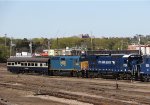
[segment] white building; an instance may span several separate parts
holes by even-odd
[[[16,57],[31,57],[32,56],[31,53],[26,52],[22,52],[20,53],[16,53]]]
[[[128,50],[139,50],[141,47],[141,51],[143,55],[148,54],[146,55],[150,55],[150,45],[139,45],[141,46],[137,45],[128,45]]]

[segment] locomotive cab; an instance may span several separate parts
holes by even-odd
[[[143,58],[143,63],[141,64],[141,68],[140,73],[141,81],[149,81],[150,79],[150,56],[146,55],[144,55]]]
[[[140,66],[143,61],[142,56],[140,55],[135,54],[137,55],[128,55],[127,60],[127,64],[128,70],[131,74],[131,79],[133,79],[138,80],[140,76]]]

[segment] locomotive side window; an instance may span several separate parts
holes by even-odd
[[[75,65],[79,65],[79,63],[77,59],[75,59],[74,62]]]
[[[21,63],[21,66],[23,66],[23,63]]]
[[[149,67],[149,64],[146,64],[146,67]]]
[[[28,66],[30,66],[30,63],[28,63]]]
[[[127,64],[123,64],[123,67],[127,67]]]
[[[20,64],[20,62],[17,63]]]
[[[66,58],[62,58],[60,59],[64,61],[65,59]]]
[[[14,63],[11,64],[14,65]]]
[[[60,64],[64,66],[66,66],[66,63],[65,58],[61,58]]]
[[[23,64],[26,66],[27,66],[27,63]]]

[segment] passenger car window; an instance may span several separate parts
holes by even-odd
[[[32,66],[34,66],[34,63],[32,63]]]
[[[37,66],[37,63],[35,63],[35,66]]]
[[[40,63],[41,68],[42,67],[42,63]]]
[[[23,66],[23,63],[21,63],[21,66]]]
[[[11,65],[11,63],[8,63],[8,65]]]

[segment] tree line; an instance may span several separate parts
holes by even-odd
[[[138,43],[138,39],[137,37],[129,38],[131,37],[122,38],[116,37],[92,38],[81,38],[74,36],[74,37],[56,38],[49,39],[47,38],[34,38],[31,40],[26,38],[20,39],[13,39],[6,37],[8,38],[2,37],[0,37],[0,62],[5,61],[10,55],[10,49],[11,49],[11,55],[15,55],[16,52],[30,52],[29,44],[32,42],[32,52],[35,53],[39,53],[43,51],[45,49],[51,48],[52,49],[62,49],[67,47],[72,48],[80,48],[84,50],[123,50],[127,49],[128,45],[132,43]],[[144,37],[142,37],[141,44],[149,43],[150,39],[150,38]],[[11,45],[11,39],[12,41],[13,46],[10,48]]]

